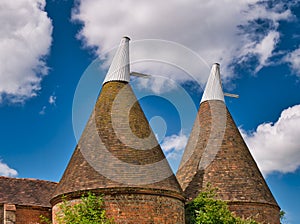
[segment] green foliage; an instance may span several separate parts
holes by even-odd
[[[245,220],[234,216],[229,210],[227,204],[223,201],[214,198],[216,197],[215,190],[208,186],[207,189],[199,194],[195,199],[187,204],[186,209],[187,223],[192,224],[259,224],[254,221],[249,219]]]
[[[281,210],[279,214],[280,216],[280,222],[281,224],[285,223],[286,218],[285,215],[286,214],[285,211]]]
[[[69,202],[65,200],[63,202],[60,206],[60,212],[61,213],[57,214],[57,219],[59,224],[111,224],[112,220],[106,218],[106,213],[104,209],[103,208],[103,198],[98,196],[98,197],[93,194],[89,192],[86,196],[84,194],[81,198],[81,202],[77,204],[71,206]]]
[[[63,202],[59,205],[60,211],[56,215],[57,220],[59,224],[113,224],[112,220],[107,218],[105,210],[103,208],[103,197],[95,195],[89,192],[88,194],[81,197],[81,202],[73,205],[63,197]],[[51,223],[47,219],[42,217],[42,221],[47,224]]]
[[[42,215],[40,215],[40,223],[43,224],[52,224],[52,221],[48,218]]]

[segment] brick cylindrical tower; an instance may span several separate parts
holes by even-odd
[[[98,195],[104,195],[104,202],[107,215],[113,218],[116,223],[161,223],[180,224],[184,223],[184,199],[181,188],[166,159],[134,94],[129,84],[129,61],[128,46],[129,38],[125,37],[121,42],[107,75],[93,111],[72,157],[51,201],[53,208],[53,223],[57,223],[56,218],[63,195],[73,203],[78,203],[82,194],[89,191],[93,192]]]
[[[186,148],[177,174],[177,178],[182,188],[187,199],[191,200],[197,196],[201,191],[208,184],[217,189],[217,194],[219,198],[227,202],[231,211],[238,216],[247,218],[250,217],[262,223],[279,224],[279,207],[260,172],[235,123],[224,102],[224,96],[220,80],[219,65],[215,64],[213,67],[203,95],[197,117]]]

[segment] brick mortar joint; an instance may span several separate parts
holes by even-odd
[[[19,209],[25,209],[34,210],[47,211],[51,210],[51,207],[34,206],[27,205],[16,205],[16,209],[18,210]]]
[[[247,204],[260,205],[264,206],[267,205],[274,208],[278,208],[280,211],[280,207],[276,204],[274,204],[266,202],[249,201],[236,200],[234,201],[225,200],[225,201],[228,205],[232,205]]]
[[[27,209],[42,210],[48,210],[52,208],[51,206],[45,206],[31,205],[15,204],[9,204],[11,205],[15,205],[17,209],[19,208],[24,209],[22,208]],[[0,207],[2,207],[6,204],[8,203],[0,203]]]
[[[127,187],[118,187],[116,188],[104,188],[81,190],[75,192],[71,192],[64,194],[58,195],[51,199],[50,203],[54,206],[59,203],[62,202],[62,197],[65,196],[67,200],[72,200],[81,198],[83,194],[86,194],[87,192],[91,192],[97,195],[101,194],[105,196],[127,195],[133,194],[138,195],[145,195],[162,196],[172,198],[179,200],[184,203],[185,199],[183,195],[177,192],[176,192],[169,190],[150,188]]]

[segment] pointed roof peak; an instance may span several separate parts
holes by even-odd
[[[129,43],[130,39],[128,36],[124,36],[121,40],[120,44],[113,59],[110,67],[108,71],[104,80],[103,85],[108,82],[113,81],[118,81],[129,82],[130,80],[130,76],[129,55]]]
[[[220,100],[224,102],[224,95],[223,91],[222,86],[220,75],[220,64],[218,63],[214,63],[211,69],[211,70],[206,86],[200,103],[210,100]]]

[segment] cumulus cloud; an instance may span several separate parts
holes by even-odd
[[[291,52],[285,57],[285,61],[288,62],[291,68],[294,72],[298,76],[300,77],[300,48],[297,49]]]
[[[262,40],[261,42],[256,45],[252,52],[258,55],[259,64],[256,68],[255,71],[257,72],[263,67],[266,65],[267,65],[268,59],[272,56],[273,50],[274,52],[275,47],[279,41],[280,34],[278,33],[280,32],[270,31]]]
[[[16,1],[0,1],[0,20],[3,21],[0,30],[0,96],[1,101],[5,99],[11,102],[22,102],[27,99],[36,95],[40,88],[40,83],[43,76],[47,74],[48,70],[45,61],[45,56],[48,54],[52,39],[52,24],[50,19],[44,9],[46,4],[45,0],[20,0]]]
[[[187,143],[188,138],[187,137],[186,135],[182,133],[182,130],[177,136],[176,134],[169,136],[165,137],[162,142],[161,147],[163,150],[163,151],[172,156],[175,156],[170,154],[182,153]]]
[[[184,132],[180,131],[179,134],[174,134],[170,136],[166,136],[163,140],[161,144],[161,147],[165,154],[174,173],[177,171],[183,152],[188,140],[188,136],[182,133]]]
[[[195,73],[199,76],[204,75],[199,72],[204,70],[207,78],[208,66],[215,62],[221,62],[224,80],[234,76],[232,65],[247,62],[255,57],[257,64],[253,70],[257,72],[268,63],[269,58],[273,55],[280,37],[278,30],[279,22],[285,20],[291,20],[293,16],[288,1],[270,1],[248,0],[244,1],[226,0],[199,1],[195,0],[185,1],[180,0],[152,1],[143,0],[139,1],[130,0],[126,1],[84,0],[78,0],[77,4],[72,13],[72,20],[84,24],[77,36],[84,41],[85,46],[94,48],[98,55],[103,55],[106,50],[117,44],[123,35],[128,35],[134,40],[149,38],[173,41],[183,45],[200,55],[204,62],[200,67],[195,67]],[[142,63],[139,68],[143,67],[146,73],[157,73],[169,77],[170,73],[158,70],[162,65],[177,66],[176,62],[186,60],[186,55],[170,54],[169,61],[161,60],[160,67]],[[142,62],[148,61],[143,57],[149,52],[154,52],[156,56],[155,61],[159,61],[160,57],[164,58],[167,51],[162,43],[160,47],[144,46],[143,51],[132,47],[131,52],[138,52]],[[176,80],[185,81],[182,77],[182,72],[171,72],[171,77]],[[194,61],[190,61],[189,67],[193,67]],[[205,82],[206,78],[199,80]]]
[[[6,164],[4,163],[0,160],[0,176],[4,176],[13,177],[18,175],[18,172],[15,170],[11,168]]]
[[[300,133],[300,105],[296,105],[290,108],[283,110],[278,120],[274,123],[265,123],[258,126],[256,130],[252,133],[246,133],[245,131],[241,130],[243,136],[253,156],[257,162],[259,167],[265,176],[275,171],[283,173],[294,172],[300,165],[300,143],[299,139]]]

